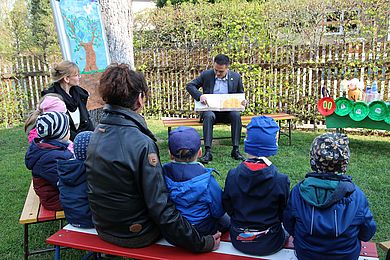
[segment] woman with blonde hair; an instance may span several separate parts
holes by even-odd
[[[70,124],[71,140],[73,140],[77,133],[85,131],[93,131],[94,127],[86,106],[89,95],[87,91],[79,86],[80,82],[80,71],[78,67],[74,62],[67,61],[63,61],[54,65],[51,70],[51,77],[53,82],[47,90],[42,91],[42,96],[49,93],[57,93],[63,98],[70,117]]]

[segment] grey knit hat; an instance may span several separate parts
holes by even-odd
[[[349,141],[345,134],[335,133],[326,133],[315,138],[311,145],[310,158],[310,162],[312,170],[319,172],[338,173],[342,173],[346,172],[349,161],[350,156]]]
[[[39,138],[48,139],[62,139],[68,134],[69,130],[69,120],[68,116],[64,113],[60,112],[46,112],[37,117],[36,122],[37,133]]]

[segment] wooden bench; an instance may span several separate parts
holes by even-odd
[[[385,241],[387,242],[380,242],[379,244],[380,248],[382,248],[386,253],[387,251],[386,256],[386,260],[390,260],[390,241]]]
[[[244,254],[235,249],[230,242],[229,235],[226,233],[222,236],[220,248],[216,251],[200,254],[196,254],[177,247],[172,246],[163,239],[152,245],[142,248],[125,248],[114,245],[104,241],[98,237],[95,229],[80,229],[68,225],[48,238],[46,242],[56,246],[56,252],[55,259],[60,260],[60,247],[63,246],[81,250],[90,251],[98,253],[98,260],[101,253],[137,259],[170,259],[177,260],[181,259],[198,260],[207,260],[211,259],[226,260],[267,259],[277,260],[296,259],[295,253],[293,249],[293,243],[292,238],[286,243],[285,248],[275,254],[267,256],[261,257]],[[371,260],[378,259],[378,256],[375,243],[369,242],[368,243],[362,242],[362,249],[360,255],[359,260]]]
[[[24,228],[24,238],[23,242],[24,254],[24,259],[28,259],[29,256],[55,250],[54,248],[49,248],[30,251],[29,246],[29,225],[32,224],[42,223],[43,222],[59,220],[60,222],[60,230],[64,224],[62,222],[65,217],[63,211],[52,211],[48,210],[41,206],[39,198],[36,194],[33,187],[32,181],[25,201],[25,203],[19,221],[20,224],[23,224]]]
[[[172,128],[172,127],[185,126],[202,126],[203,124],[200,120],[199,118],[181,118],[163,117],[162,120],[164,126],[168,128],[168,135]],[[278,122],[280,128],[281,126],[281,122],[283,121],[287,121],[288,125],[288,133],[279,132],[279,139],[281,134],[286,135],[289,139],[289,145],[291,145],[291,120],[293,120],[298,119],[293,115],[285,113],[278,113],[276,114],[265,114],[262,116],[266,116],[271,117],[276,121]],[[254,117],[258,115],[254,115],[252,116],[241,116],[241,120],[243,125],[247,125],[251,120]],[[222,123],[218,123],[215,125],[220,125],[224,123]],[[219,138],[215,138],[213,139],[217,139]]]

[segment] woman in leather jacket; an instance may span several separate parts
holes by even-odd
[[[212,236],[201,236],[180,213],[169,199],[169,194],[164,179],[155,137],[147,127],[145,120],[139,113],[144,105],[149,90],[143,75],[131,70],[126,64],[113,64],[106,69],[100,78],[99,93],[106,104],[104,108],[104,115],[91,138],[88,150],[86,165],[88,188],[88,195],[94,223],[99,236],[104,240],[125,247],[145,247],[155,242],[162,236],[171,244],[182,247],[194,252],[205,252],[218,249],[220,241],[220,232]]]

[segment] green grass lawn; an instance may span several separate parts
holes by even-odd
[[[28,146],[26,137],[21,126],[11,129],[0,129],[0,255],[0,259],[23,259],[23,227],[18,222],[31,179],[31,174],[24,166],[24,156]],[[372,241],[376,242],[390,240],[390,137],[349,135],[351,152],[351,158],[348,174],[352,176],[354,181],[365,193],[369,200],[371,209],[378,226],[378,230]],[[292,186],[302,179],[306,172],[310,171],[308,155],[311,142],[319,133],[294,131],[292,145],[287,146],[287,138],[282,136],[279,147],[279,153],[271,159],[281,172],[287,174],[290,178]],[[230,159],[230,140],[215,140],[213,152],[214,159],[208,166],[216,169],[221,175],[216,177],[222,187],[228,170],[236,166],[238,162]],[[44,241],[50,234],[54,233],[57,227],[57,223],[44,223],[30,226],[30,234],[36,235],[31,240],[31,247],[44,246]],[[153,133],[157,136],[160,149],[161,159],[163,163],[169,160],[167,144],[167,131],[158,120],[148,120],[149,126]],[[65,250],[62,254],[63,259],[72,259],[81,257],[82,253],[76,250]],[[225,126],[216,126],[215,131],[215,136],[225,136],[229,134],[229,128]],[[54,253],[48,254],[32,257],[32,259],[53,259]],[[383,259],[383,253],[379,250]],[[201,131],[200,127],[196,128]]]

